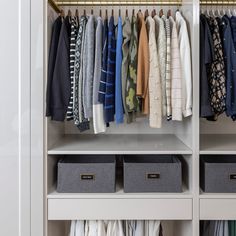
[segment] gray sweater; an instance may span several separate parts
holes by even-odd
[[[86,37],[85,46],[86,50],[85,48],[86,53],[84,55],[85,67],[83,68],[86,68],[83,87],[84,91],[84,106],[85,118],[92,118],[92,103],[93,85],[94,65],[94,61],[95,41],[95,17],[92,15],[90,15],[86,26],[86,34],[85,39]]]

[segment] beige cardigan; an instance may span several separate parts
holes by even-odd
[[[137,85],[136,90],[137,88],[136,94],[142,98],[142,110],[143,114],[148,114],[149,112],[149,95],[148,88],[149,68],[149,54],[148,39],[147,34],[146,27],[143,15],[140,11],[138,14],[139,38],[138,55],[137,78]]]
[[[150,113],[149,117],[150,121],[150,127],[155,128],[161,128],[162,124],[162,95],[160,69],[159,64],[159,60],[157,51],[157,47],[155,35],[155,23],[154,19],[150,16],[148,16],[146,25],[147,24],[149,39],[149,56],[150,54],[149,61],[149,86],[150,108]]]

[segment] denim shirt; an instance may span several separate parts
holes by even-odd
[[[226,70],[226,92],[227,90],[226,97],[226,112],[227,116],[231,116],[233,120],[236,120],[236,52],[232,36],[232,34],[229,17],[225,16],[222,18],[221,25],[222,35],[223,39],[224,55]]]

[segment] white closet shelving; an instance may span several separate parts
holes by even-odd
[[[165,236],[185,236],[198,235],[194,231],[195,220],[194,219],[194,180],[193,174],[195,142],[194,144],[195,130],[195,123],[198,119],[198,115],[195,111],[193,116],[184,120],[183,122],[163,122],[163,127],[160,129],[150,129],[147,118],[140,118],[134,124],[117,126],[113,124],[107,129],[107,133],[99,135],[95,135],[91,132],[79,133],[75,126],[69,122],[61,124],[45,119],[45,171],[45,236],[65,236],[68,232],[70,220],[79,219],[114,219],[136,219],[149,220],[154,219],[163,221],[163,225]],[[124,193],[122,185],[117,184],[116,193],[98,194],[65,194],[56,192],[56,168],[57,162],[62,155],[73,155],[76,154],[178,154],[183,155],[185,166],[185,175],[183,179],[183,193]],[[182,9],[189,25],[191,40],[192,45],[196,44],[194,39],[193,10],[193,1],[183,0]],[[99,13],[99,7],[94,7],[94,15]],[[137,11],[141,8],[146,9],[146,6],[134,6]],[[166,6],[162,7],[166,13],[170,7]],[[117,15],[119,7],[113,6]],[[178,8],[170,6],[173,12]],[[128,10],[132,12],[133,7],[129,6]],[[150,11],[154,8],[150,5]],[[111,7],[108,7],[108,11],[111,11]],[[90,8],[86,7],[88,13]]]
[[[204,155],[208,155],[214,158],[214,155],[236,155],[236,124],[228,117],[223,115],[215,122],[207,121],[204,119],[200,119],[200,154]],[[199,194],[200,204],[200,220],[235,220],[236,218],[235,205],[236,207],[236,194],[232,193],[205,193],[200,190],[200,196]]]
[[[216,155],[221,154],[236,154],[236,125],[228,118],[222,117],[215,123],[200,119],[199,118],[199,0],[183,0],[181,9],[187,21],[190,34],[192,51],[193,85],[193,116],[181,122],[164,122],[162,129],[151,129],[148,124],[148,120],[143,118],[133,124],[120,126],[112,125],[105,134],[95,135],[91,132],[81,133],[69,122],[61,123],[53,122],[49,119],[43,118],[44,114],[42,108],[42,114],[33,114],[32,123],[42,121],[44,125],[44,134],[36,128],[32,131],[33,143],[37,144],[44,144],[44,153],[37,154],[43,156],[44,190],[44,208],[34,205],[39,211],[44,211],[44,236],[64,236],[68,234],[70,220],[77,219],[150,219],[163,220],[165,236],[199,236],[199,220],[230,219],[236,219],[236,194],[206,194],[201,191],[199,183],[199,162],[200,154]],[[124,193],[122,186],[118,184],[116,192],[109,194],[64,194],[56,192],[56,164],[62,155],[87,154],[112,154],[178,154],[183,155],[185,164],[183,187],[183,193]],[[45,53],[41,58],[43,62],[44,81],[39,84],[39,80],[32,80],[32,95],[36,91],[40,94],[32,102],[31,107],[42,107],[45,102],[45,96],[48,41],[47,28],[47,14],[51,14],[46,0],[32,2],[33,17],[32,27],[36,25],[40,31],[43,24],[45,33],[44,44],[40,44],[36,52],[32,52],[32,59],[38,58],[32,68],[32,75],[41,78],[42,71],[37,70],[37,64],[40,59],[37,53],[42,49]],[[41,171],[41,162],[34,161],[34,169]],[[94,14],[98,14],[100,7],[94,7]],[[37,186],[38,182],[32,179],[32,187]],[[146,9],[146,6],[135,6],[136,11],[140,8]],[[36,199],[42,196],[36,196],[36,191],[32,193]],[[115,13],[118,14],[118,7],[114,6]],[[165,13],[170,7],[162,7]],[[128,6],[128,11],[132,11],[133,7]],[[177,7],[171,6],[170,8],[175,11]],[[88,13],[91,7],[86,7]],[[80,8],[81,15],[84,8]],[[150,10],[154,8],[150,5]],[[108,7],[109,12],[112,7]]]

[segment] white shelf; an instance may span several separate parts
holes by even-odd
[[[215,155],[228,154],[228,155],[232,154],[236,154],[236,135],[232,134],[202,134],[200,137],[200,154],[210,154]]]
[[[163,134],[159,135],[153,134],[118,134],[88,135],[82,134],[84,135],[66,135],[56,143],[48,150],[48,154],[54,155],[79,154],[144,154],[192,154],[192,150],[174,135],[170,134]]]

